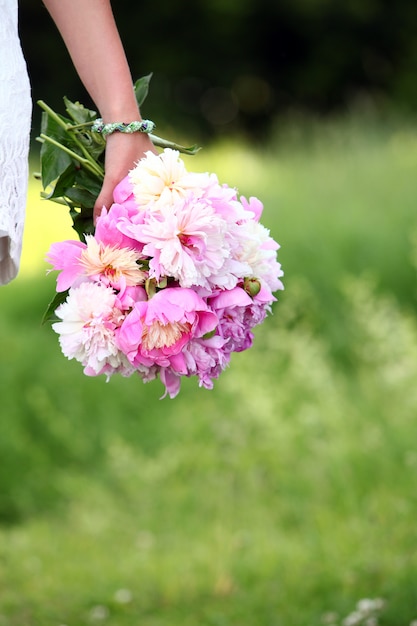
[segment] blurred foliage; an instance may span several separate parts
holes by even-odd
[[[43,295],[40,282],[14,284],[1,294],[0,338],[7,351],[0,354],[0,385],[3,415],[0,424],[2,463],[0,546],[0,623],[5,626],[55,626],[63,623],[78,626],[100,622],[110,626],[236,626],[332,625],[362,597],[384,597],[384,626],[406,626],[416,617],[415,584],[417,565],[414,522],[417,511],[415,480],[417,457],[413,443],[416,437],[417,323],[391,298],[381,297],[368,278],[340,277],[342,299],[350,314],[351,350],[355,355],[355,369],[349,376],[331,356],[326,335],[317,333],[309,318],[309,310],[323,304],[301,277],[293,278],[289,294],[275,309],[275,316],[259,328],[254,349],[237,357],[211,393],[186,382],[178,399],[157,402],[158,386],[133,379],[89,379],[81,375],[78,364],[64,361],[53,334],[33,323]],[[323,621],[331,611],[334,622]]]
[[[257,330],[253,348],[235,357],[212,391],[198,389],[194,380],[186,380],[177,399],[159,401],[163,385],[131,379],[82,376],[80,365],[61,356],[56,334],[39,322],[56,277],[21,278],[0,289],[0,390],[2,405],[0,433],[0,626],[48,626],[67,625],[146,626],[314,626],[340,624],[361,598],[384,598],[381,626],[407,626],[417,618],[415,582],[417,573],[416,533],[417,337],[415,274],[417,258],[417,178],[417,133],[414,127],[387,118],[381,123],[363,116],[314,124],[297,117],[280,125],[263,151],[228,141],[188,158],[190,169],[214,171],[246,195],[255,194],[264,201],[263,222],[281,245],[285,288],[268,319]],[[34,228],[25,243],[38,239],[43,230]]]
[[[151,93],[145,108],[145,115],[154,119],[164,131],[173,127],[179,134],[197,140],[228,134],[245,133],[253,139],[266,135],[276,115],[296,109],[325,113],[346,107],[358,99],[369,98],[379,107],[397,106],[415,112],[417,108],[417,38],[417,4],[412,0],[296,0],[185,0],[152,2],[148,0],[119,0],[113,3],[116,19],[124,42],[134,78],[153,71],[154,77]],[[88,103],[58,33],[41,2],[22,0],[20,8],[21,37],[30,72],[35,99],[45,99],[54,107],[60,104],[63,95]]]

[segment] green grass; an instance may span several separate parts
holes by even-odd
[[[144,386],[139,379],[84,378],[79,365],[61,356],[55,334],[39,321],[53,289],[54,277],[27,273],[0,291],[0,460],[0,626],[178,626],[317,626],[340,623],[362,597],[385,598],[380,626],[408,626],[417,616],[416,488],[417,454],[417,330],[413,239],[417,190],[417,137],[407,126],[366,124],[346,120],[340,124],[289,125],[277,133],[275,143],[258,152],[238,144],[220,145],[187,160],[189,168],[216,170],[222,180],[265,201],[263,222],[281,244],[286,288],[269,319],[257,330],[253,349],[235,356],[211,391],[198,389],[194,380],[186,381],[177,399],[159,401],[163,388],[157,381]]]

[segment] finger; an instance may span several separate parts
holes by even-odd
[[[102,191],[98,197],[94,206],[93,215],[93,222],[95,227],[98,217],[101,215],[103,207],[107,209],[111,206],[112,202],[112,194],[109,194]]]
[[[105,177],[102,187],[94,205],[93,218],[94,226],[101,213],[104,206],[108,210],[113,203],[113,195],[114,183]]]

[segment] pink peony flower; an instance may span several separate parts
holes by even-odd
[[[137,285],[135,286],[127,286],[119,291],[117,294],[116,305],[120,310],[125,311],[130,311],[137,302],[142,301],[146,301],[148,298],[145,288],[142,286]]]
[[[46,257],[46,261],[52,265],[54,270],[61,271],[57,278],[57,291],[61,292],[65,291],[76,283],[80,278],[80,260],[82,253],[87,246],[83,243],[78,241],[68,240],[66,241],[53,243]]]
[[[118,226],[124,221],[130,221],[138,212],[135,202],[127,203],[122,204],[113,204],[109,210],[104,209],[97,221],[94,235],[96,240],[102,244],[108,246],[134,249],[141,250],[142,246],[135,240],[122,233]]]
[[[166,392],[163,398],[167,393],[172,399],[180,392],[181,376],[197,376],[199,380],[199,386],[208,389],[213,389],[213,379],[217,379],[222,371],[227,367],[230,361],[230,351],[225,350],[226,341],[218,335],[208,338],[194,338],[185,346],[184,350],[171,359],[171,367],[161,368],[160,377],[166,388]]]
[[[60,270],[57,280],[57,291],[61,292],[78,285],[85,280],[90,280],[121,289],[127,286],[143,284],[148,277],[148,273],[142,270],[140,266],[141,254],[137,251],[129,248],[105,245],[100,242],[92,235],[86,235],[86,244],[72,240],[52,244],[46,259],[52,264],[54,270]]]
[[[209,308],[205,302],[191,289],[167,288],[157,292],[148,302],[137,302],[132,310],[125,319],[118,333],[118,345],[133,365],[140,364],[148,366],[154,363],[162,367],[169,367],[171,363],[171,358],[178,354],[193,337],[201,337],[214,330],[218,322],[217,317]]]
[[[181,377],[169,368],[161,368],[159,374],[161,382],[165,385],[165,392],[161,399],[165,398],[168,393],[171,399],[175,398],[178,394],[180,390],[181,384]]]
[[[134,199],[133,190],[133,186],[130,180],[128,175],[117,184],[113,192],[114,203],[118,204],[122,204],[131,203],[133,207],[137,209],[137,205]]]
[[[252,328],[264,321],[268,310],[269,302],[267,305],[261,301],[257,301],[249,296],[240,286],[234,289],[223,292],[209,300],[211,307],[218,317],[219,321],[217,333],[227,341],[226,346],[227,351],[232,352],[238,352],[243,351],[251,347],[253,340]]]
[[[127,286],[133,286],[143,284],[147,277],[147,273],[140,269],[140,262],[141,255],[136,251],[129,248],[105,245],[97,241],[94,236],[88,235],[86,237],[87,246],[82,252],[79,261],[80,269],[84,275],[94,281],[109,285],[117,289],[121,289]]]
[[[184,352],[184,355],[187,363],[188,375],[196,375],[199,380],[199,385],[208,389],[213,389],[213,379],[217,379],[222,371],[229,365],[231,352],[229,348],[227,340],[219,335],[207,338],[200,338],[192,340]]]

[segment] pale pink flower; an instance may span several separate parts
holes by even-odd
[[[160,206],[160,213],[150,213],[143,224],[132,225],[124,230],[144,244],[142,253],[152,258],[149,263],[150,276],[158,280],[162,276],[170,276],[177,280],[182,287],[188,288],[194,286],[210,287],[210,283],[216,281],[217,275],[221,272],[224,262],[230,255],[225,239],[226,229],[226,222],[215,214],[212,207],[204,201],[189,197],[171,206]]]
[[[250,197],[248,201],[245,196],[240,196],[240,200],[245,210],[252,212],[254,221],[259,222],[263,211],[263,203],[259,199],[255,197]]]
[[[91,235],[86,235],[86,247],[82,252],[79,261],[80,266],[84,275],[94,280],[113,287],[119,289],[125,286],[132,286],[143,284],[147,277],[147,273],[140,269],[139,263],[141,256],[137,251],[127,248],[121,248],[114,246],[105,245],[97,241],[95,237]]]
[[[239,220],[250,219],[252,214],[247,212],[237,198],[237,194],[236,190],[226,185],[222,185],[218,184],[213,184],[206,189],[203,196],[207,202],[209,202],[217,214],[223,218],[228,224],[238,222]]]
[[[52,327],[58,335],[63,354],[69,359],[76,358],[85,368],[85,373],[89,375],[97,375],[105,372],[108,376],[116,371],[125,374],[132,373],[133,369],[123,353],[119,350],[115,340],[115,330],[122,322],[124,317],[120,310],[115,307],[116,295],[112,289],[96,283],[85,282],[78,287],[71,289],[65,302],[57,308],[56,315],[63,321],[54,323]]]

